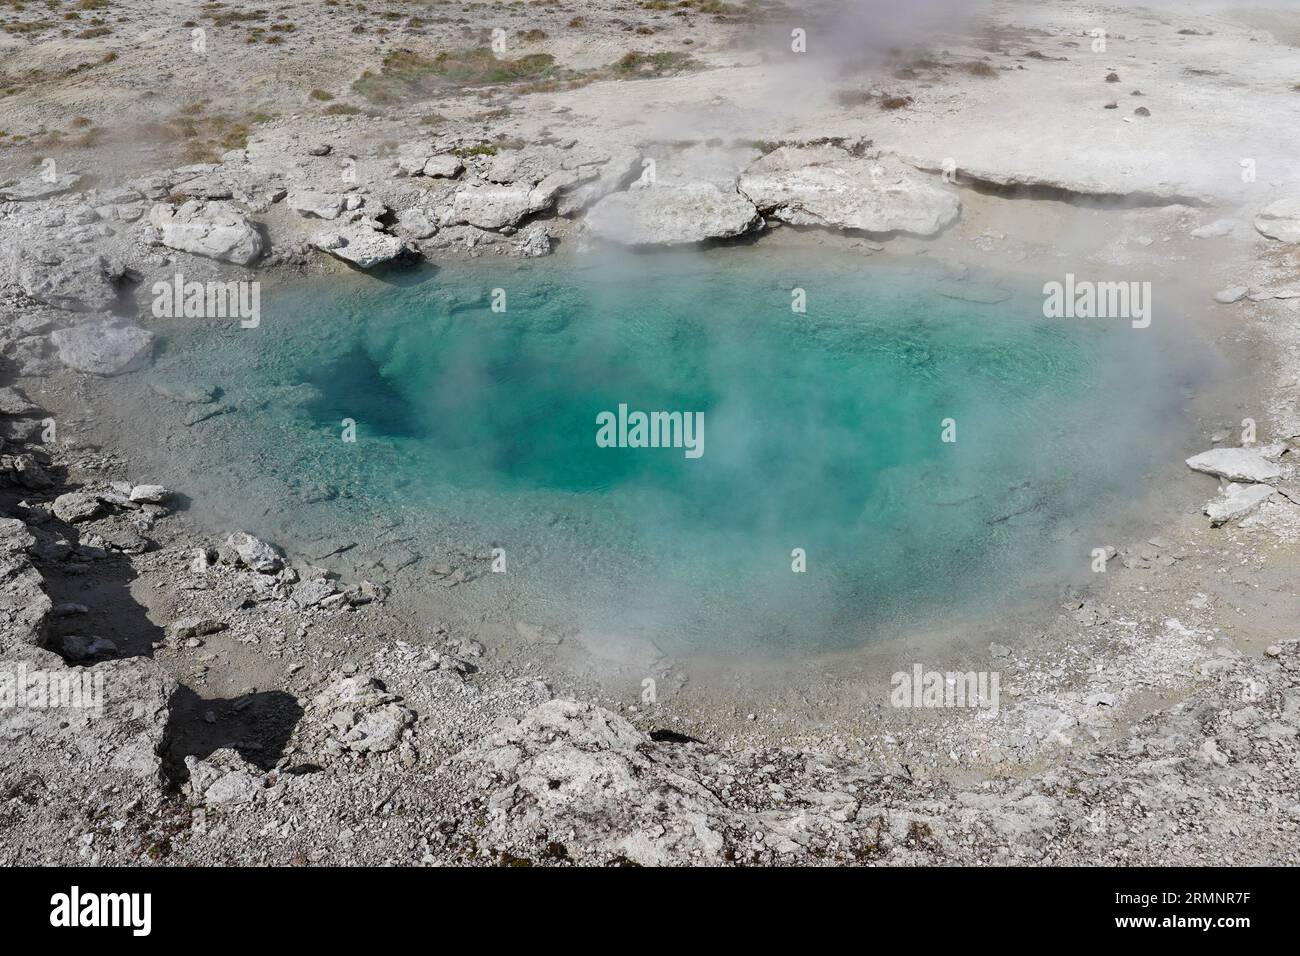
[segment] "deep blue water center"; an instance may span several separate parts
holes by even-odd
[[[1008,593],[1024,575],[1053,565],[1085,567],[1093,517],[1115,500],[1140,492],[1143,472],[1163,454],[1187,371],[1160,325],[1137,331],[1121,320],[1044,320],[1036,289],[991,306],[948,296],[962,284],[849,259],[775,258],[731,250],[724,255],[626,257],[592,263],[478,264],[442,268],[418,282],[305,285],[264,297],[261,328],[228,333],[217,350],[174,336],[157,374],[219,379],[233,405],[247,462],[287,488],[285,503],[255,529],[292,539],[309,522],[314,540],[362,522],[403,522],[407,546],[436,563],[446,551],[505,548],[508,571],[470,584],[484,604],[557,627],[649,638],[665,648],[742,653],[755,648],[808,651],[850,647],[906,626],[924,613]],[[635,411],[703,412],[703,455],[692,459],[680,448],[598,447],[597,416],[622,404]],[[807,312],[791,311],[793,287],[806,290]],[[355,421],[356,443],[342,441],[345,420]],[[299,515],[295,495],[315,502]],[[957,440],[943,441],[948,419]]]

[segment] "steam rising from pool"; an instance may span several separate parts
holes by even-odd
[[[848,648],[906,628],[929,614],[1005,597],[1027,573],[1066,575],[1087,565],[1096,515],[1140,487],[1143,471],[1165,454],[1188,369],[1166,329],[1133,330],[1125,321],[1045,320],[1037,289],[992,306],[961,301],[933,274],[787,256],[775,274],[770,260],[731,251],[719,256],[615,258],[592,265],[471,265],[450,267],[411,284],[310,285],[265,295],[260,329],[171,336],[155,375],[218,380],[236,411],[217,419],[190,466],[247,529],[328,552],[330,543],[362,542],[348,557],[398,568],[399,556],[423,558],[398,574],[402,586],[437,585],[432,566],[446,563],[481,575],[455,589],[454,600],[558,633],[591,632],[653,641],[666,650],[720,654]],[[598,416],[620,408],[700,414],[706,439],[697,458],[676,447],[601,447]],[[806,290],[807,312],[791,311],[793,288]],[[497,547],[504,553],[505,574],[489,570]]]

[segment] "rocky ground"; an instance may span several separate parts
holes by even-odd
[[[0,5],[0,327],[6,387],[0,389],[0,680],[4,674],[103,675],[105,710],[0,705],[0,863],[436,863],[504,865],[591,863],[1296,863],[1300,653],[1293,630],[1300,537],[1296,468],[1300,217],[1297,183],[1300,20],[1277,9],[989,3],[885,21],[868,4],[793,10],[776,3],[482,4],[304,2],[272,5],[59,0]],[[489,645],[454,624],[411,614],[390,580],[341,579],[322,556],[293,555],[233,528],[215,537],[189,516],[186,488],[162,488],[94,424],[115,382],[148,364],[156,344],[149,289],[175,275],[225,281],[387,270],[448,257],[574,255],[607,242],[640,247],[823,241],[883,258],[925,256],[949,263],[956,292],[980,299],[967,268],[1089,263],[1181,278],[1198,292],[1220,342],[1248,352],[1254,377],[1206,418],[1205,450],[1186,464],[1207,476],[1194,509],[1161,533],[1116,543],[1106,584],[1068,595],[1033,641],[1004,637],[952,650],[954,666],[999,669],[1007,681],[999,713],[890,714],[843,677],[781,690],[686,681],[657,708],[639,704],[635,686],[589,676],[519,631],[522,650]],[[204,420],[213,395],[163,395]],[[1258,419],[1258,440],[1239,447],[1242,416]],[[808,54],[791,51],[791,29],[806,30]]]

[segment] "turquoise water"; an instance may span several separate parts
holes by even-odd
[[[726,256],[612,258],[589,266],[490,264],[457,266],[396,285],[377,281],[303,286],[264,296],[260,329],[170,335],[154,375],[216,381],[237,411],[213,420],[202,468],[242,522],[281,539],[361,539],[375,561],[393,548],[485,572],[456,598],[555,628],[650,638],[665,649],[729,652],[844,649],[909,626],[928,614],[1003,599],[1026,577],[1085,567],[1095,514],[1141,487],[1143,472],[1164,457],[1188,370],[1176,341],[1157,325],[1139,332],[1121,321],[1043,320],[1038,290],[989,306],[942,297],[935,275],[829,260],[770,260],[732,249]],[[703,412],[704,452],[692,459],[680,448],[598,448],[597,415],[622,405],[641,411]],[[495,546],[505,550],[507,573],[490,574],[486,557]],[[790,288],[807,290],[807,314],[792,313]],[[506,312],[491,311],[493,288],[506,290]],[[956,442],[941,441],[945,419],[956,420]],[[345,418],[356,422],[356,443],[342,441]],[[806,572],[792,571],[794,548],[806,554]],[[418,563],[404,580],[432,580]]]

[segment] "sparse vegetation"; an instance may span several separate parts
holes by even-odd
[[[215,26],[221,27],[265,20],[268,15],[267,11],[259,9],[248,11],[230,10],[219,12],[220,4],[207,4],[208,11],[206,15],[212,19]]]
[[[611,67],[612,72],[623,77],[656,77],[698,70],[702,65],[689,54],[677,51],[670,51],[651,53],[633,51],[626,54]]]
[[[452,150],[453,154],[459,157],[463,158],[475,156],[493,156],[497,154],[497,147],[489,143],[482,142],[471,147],[462,147]]]
[[[185,105],[166,120],[145,123],[144,134],[157,142],[178,145],[182,159],[189,163],[214,162],[226,151],[246,148],[250,130],[248,125],[225,113],[207,113],[208,101],[199,101]]]
[[[559,77],[566,72],[557,67],[552,55],[540,53],[530,54],[515,59],[497,58],[489,48],[479,47],[470,50],[440,53],[430,58],[408,51],[393,51],[386,56],[379,74],[367,70],[353,85],[353,90],[374,104],[386,104],[425,97],[439,89],[450,87],[468,87],[515,83]]]

